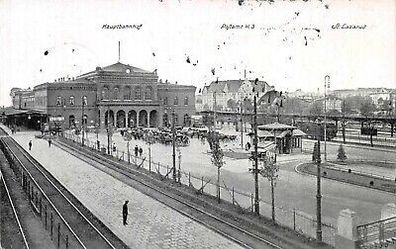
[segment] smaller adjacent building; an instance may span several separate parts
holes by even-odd
[[[315,102],[320,102],[323,107],[328,112],[334,110],[340,112],[342,111],[342,99],[337,97],[333,95],[330,95],[326,97],[326,102],[324,97],[320,98],[315,100]]]
[[[201,96],[202,100],[201,107],[202,111],[212,111],[216,104],[216,110],[221,111],[234,111],[238,108],[241,101],[246,99],[252,101],[254,93],[258,93],[258,99],[260,98],[267,92],[275,88],[264,81],[250,80],[246,79],[244,80],[233,80],[217,81],[210,83],[210,85],[204,87]]]
[[[267,124],[258,126],[258,144],[259,148],[266,150],[273,151],[280,154],[289,154],[295,151],[302,151],[302,138],[307,135],[296,127],[276,122],[275,123]],[[253,144],[254,134],[252,131],[249,135],[251,139],[251,143]]]

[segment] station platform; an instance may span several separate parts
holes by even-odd
[[[105,173],[86,163],[55,146],[49,147],[47,141],[34,138],[41,132],[19,132],[11,136],[61,182],[68,188],[70,192],[123,241],[131,248],[241,248],[240,246],[217,233],[161,203],[145,195]],[[125,200],[129,200],[129,208],[128,225],[124,226],[122,222],[122,206]],[[28,144],[31,139],[33,144],[31,152],[28,149]]]

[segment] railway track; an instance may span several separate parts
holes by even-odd
[[[8,185],[4,177],[0,176],[1,179],[2,189],[1,191],[5,191],[2,194],[2,209],[7,209],[2,211],[2,215],[4,215],[2,223],[5,226],[9,229],[11,229],[10,231],[6,231],[9,241],[5,241],[13,248],[19,248],[30,249],[30,244],[25,233],[25,229],[22,225],[20,219],[20,215],[16,208],[12,197],[9,190]]]
[[[236,222],[234,217],[216,216],[212,213],[207,211],[195,203],[190,199],[197,199],[197,197],[192,195],[186,198],[172,193],[164,188],[164,183],[159,180],[136,169],[114,161],[104,156],[92,151],[85,149],[84,152],[80,149],[74,147],[64,142],[58,140],[54,143],[74,156],[87,163],[120,179],[126,177],[135,183],[128,182],[131,186],[143,193],[161,202],[188,217],[196,221],[233,241],[246,248],[273,248],[280,249],[291,248],[295,249],[300,248],[308,248],[302,244],[298,245],[294,244],[291,240],[281,241],[277,236],[271,236],[271,231],[252,231],[243,228]]]
[[[27,193],[32,205],[36,212],[45,223],[45,228],[49,230],[53,239],[58,240],[58,246],[64,244],[70,248],[112,248],[127,248],[127,246],[117,237],[73,196],[70,192],[35,160],[9,136],[4,136],[4,130],[0,138],[8,156],[12,158],[18,169],[22,180],[22,185]]]

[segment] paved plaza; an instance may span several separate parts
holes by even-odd
[[[27,150],[29,140],[33,141],[33,147],[29,153],[44,166],[61,182],[96,216],[112,231],[131,248],[240,248],[240,246],[198,223],[182,215],[176,211],[143,194],[129,186],[115,179],[111,176],[74,157],[55,146],[49,148],[47,141],[34,138],[35,132],[20,132],[12,137]],[[122,205],[125,200],[129,200],[128,226],[122,226]]]
[[[323,218],[325,222],[335,225],[340,211],[347,208],[355,211],[361,218],[362,222],[379,219],[382,206],[395,201],[395,196],[392,194],[334,181],[327,179],[322,179],[323,203]],[[311,160],[312,156],[310,153],[296,153],[291,155],[282,155],[277,158],[280,165],[279,178],[275,188],[276,198],[276,206],[289,210],[296,209],[314,217],[316,210],[316,177],[299,174],[294,170],[297,165]],[[215,179],[216,173],[215,167],[211,164],[210,155],[206,153],[209,149],[208,143],[193,138],[189,146],[180,148],[182,156],[181,163],[182,170],[200,177]],[[252,167],[250,161],[246,159],[234,159],[226,158],[226,163],[222,170],[222,179],[228,187],[234,187],[240,191],[253,194],[253,175],[247,171]],[[348,158],[355,159],[363,159],[396,161],[396,152],[385,149],[372,149],[365,147],[346,144],[345,148]],[[154,161],[159,161],[163,164],[172,165],[172,147],[157,143],[152,145],[152,157]],[[260,177],[260,191],[261,199],[268,204],[271,200],[270,187],[267,179]],[[119,151],[126,151],[126,143],[119,133],[115,133],[112,139]],[[327,143],[328,160],[335,160],[339,144],[335,143]],[[130,145],[131,154],[135,145],[143,148],[146,158],[149,146],[142,140],[131,140]],[[106,133],[99,133],[99,139],[102,145],[107,146],[107,137]],[[233,148],[238,147],[239,141],[223,144],[223,148]],[[314,141],[304,139],[303,148],[313,148]],[[89,141],[96,141],[96,134],[88,133]]]

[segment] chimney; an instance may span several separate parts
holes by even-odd
[[[246,69],[244,69],[244,78],[246,81]]]

